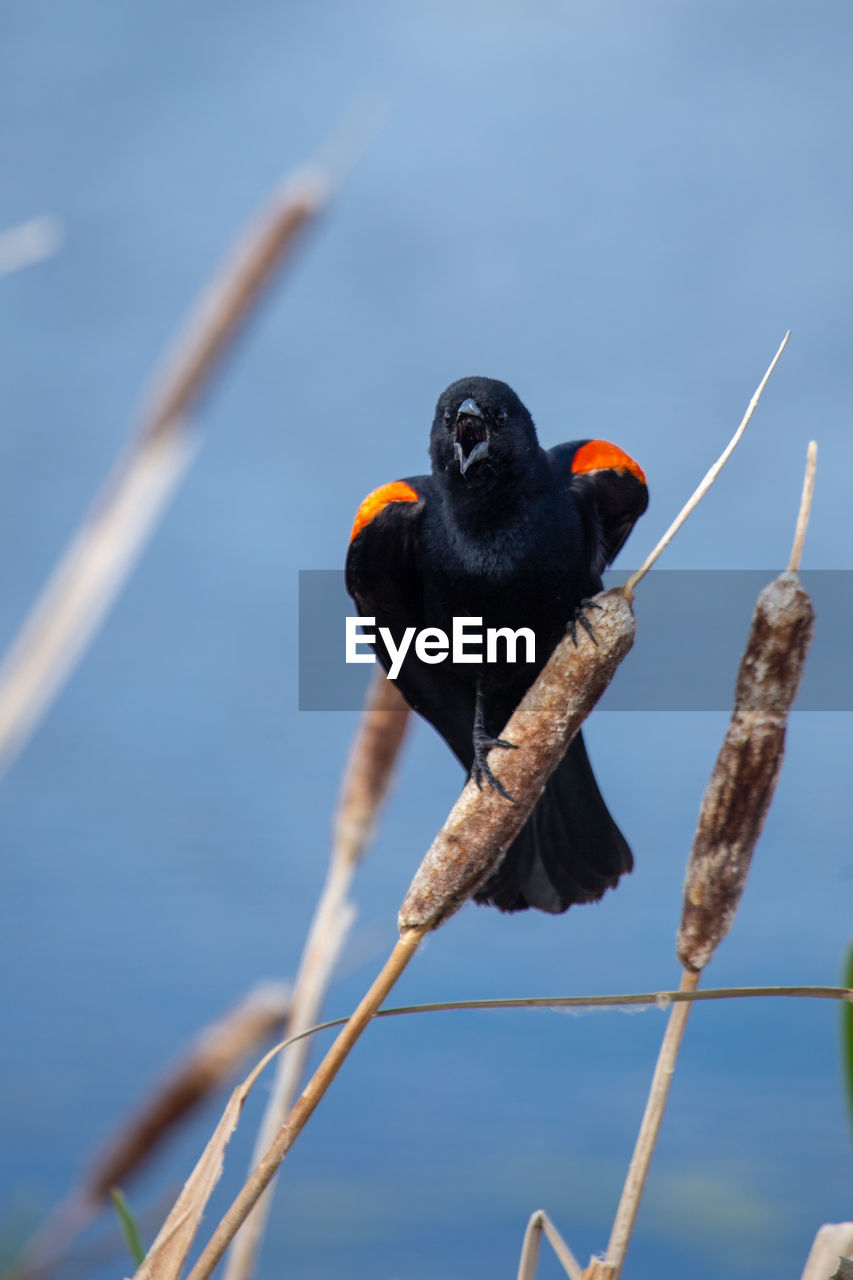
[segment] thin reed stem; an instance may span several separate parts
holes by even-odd
[[[808,447],[801,499],[793,544],[788,566],[789,571],[798,572],[800,567],[804,543],[809,521],[814,488],[818,447],[816,441],[811,441]]]
[[[590,1269],[591,1280],[618,1280],[623,1266],[659,1133],[690,1008],[691,1002],[680,1002],[673,1005],[661,1046],[642,1122],[614,1222],[603,1264],[598,1264],[599,1270]],[[699,973],[684,969],[679,992],[690,993],[695,992],[700,977]]]
[[[751,399],[740,424],[722,454],[711,467],[693,493],[640,567],[630,576],[623,589],[629,601],[633,598],[634,589],[650,569],[715,481],[746,430],[768,381],[790,337],[790,330],[785,335],[775,355]]]
[[[189,1275],[188,1280],[207,1280],[221,1259],[237,1231],[261,1196],[378,1008],[407,966],[427,930],[412,929],[399,939],[377,978],[328,1051],[259,1164],[222,1219],[207,1246]],[[145,1276],[144,1265],[138,1274]]]

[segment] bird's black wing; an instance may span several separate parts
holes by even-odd
[[[548,912],[561,913],[572,904],[597,900],[633,867],[631,850],[609,813],[597,785],[579,731],[551,777],[530,818],[491,877],[474,895],[479,902],[490,902],[508,912],[533,906]],[[584,551],[591,572],[596,579],[615,556],[649,501],[645,478],[637,463],[618,447],[597,439],[556,446],[548,455],[559,488],[581,515],[586,543]]]
[[[387,673],[391,666],[391,654],[379,635],[380,626],[389,629],[397,646],[407,628],[413,627],[418,631],[428,625],[424,615],[421,546],[422,517],[427,503],[435,500],[433,477],[419,476],[385,485],[371,493],[359,507],[353,528],[345,569],[346,588],[358,606],[360,616],[375,618],[376,656]],[[409,704],[435,727],[467,769],[472,761],[473,696],[454,674],[448,658],[442,663],[426,665],[416,658],[413,640],[395,683]]]
[[[628,536],[635,522],[648,507],[648,492],[644,472],[631,457],[617,446],[602,440],[586,440],[558,446],[548,451],[551,463],[560,481],[574,497],[585,516],[592,541],[593,568],[598,575],[613,560]]]

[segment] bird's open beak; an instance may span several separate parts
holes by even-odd
[[[464,476],[471,465],[487,456],[489,441],[489,430],[480,407],[474,399],[468,397],[459,407],[456,418],[454,452],[460,468],[460,473]]]

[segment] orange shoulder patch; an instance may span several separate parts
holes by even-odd
[[[350,539],[351,543],[361,530],[372,521],[389,504],[395,502],[410,502],[419,500],[419,496],[411,486],[401,480],[383,485],[372,492],[364,499],[357,511]]]
[[[646,484],[645,474],[637,462],[615,444],[602,440],[591,440],[582,446],[576,453],[572,463],[572,473],[583,474],[601,470],[613,470],[619,472],[629,472],[644,485]]]

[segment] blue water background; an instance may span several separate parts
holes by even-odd
[[[852,174],[849,156],[853,14],[847,2],[575,0],[325,3],[5,0],[0,9],[0,228],[48,211],[65,224],[65,245],[55,259],[0,281],[0,644],[6,645],[126,437],[151,370],[225,248],[282,174],[310,156],[361,94],[381,96],[388,119],[197,413],[204,447],[118,606],[42,728],[1,785],[0,1201],[8,1230],[57,1200],[91,1151],[193,1033],[261,977],[292,975],[325,869],[331,816],[356,715],[296,712],[297,570],[340,565],[355,506],[376,484],[423,469],[432,404],[445,383],[472,372],[509,380],[534,413],[543,443],[603,435],[639,457],[650,478],[652,506],[622,556],[631,565],[649,548],[728,438],[787,327],[794,335],[737,456],[663,561],[670,568],[767,568],[788,556],[807,440],[820,440],[820,466],[806,564],[850,569]],[[581,1258],[604,1246],[664,1022],[656,1009],[640,1014],[477,1013],[395,1021],[370,1030],[287,1163],[262,1273],[302,1278],[512,1275],[527,1214],[545,1206]],[[631,1277],[795,1277],[820,1223],[852,1217],[853,1156],[839,1075],[838,1009],[827,1002],[703,1006],[692,1019],[630,1261]],[[601,904],[554,919],[466,908],[425,946],[394,994],[401,1003],[482,996],[660,989],[678,983],[673,947],[685,855],[725,714],[610,713],[595,717],[586,736],[602,787],[637,856],[637,871]],[[835,983],[851,930],[850,715],[800,712],[791,719],[786,765],[737,921],[707,976],[709,984]],[[355,885],[360,915],[327,1007],[348,1012],[393,944],[398,901],[461,782],[449,750],[422,724],[413,734],[377,839]],[[218,1113],[214,1104],[129,1194],[138,1210],[181,1184]],[[234,1140],[207,1224],[231,1201],[245,1169],[263,1087]],[[558,1273],[543,1251],[543,1280]]]

